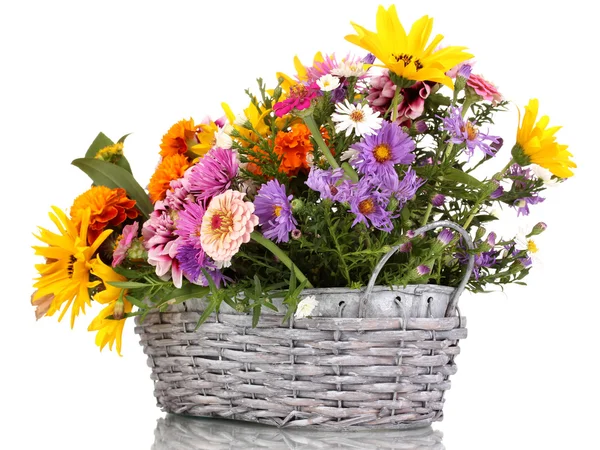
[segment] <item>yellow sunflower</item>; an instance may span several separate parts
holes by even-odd
[[[101,279],[104,285],[105,289],[94,296],[94,300],[107,306],[101,310],[88,327],[88,331],[97,331],[95,342],[101,350],[108,344],[111,351],[116,342],[116,352],[121,356],[122,334],[126,318],[122,314],[131,313],[133,305],[128,301],[126,295],[121,295],[123,290],[108,283],[115,281],[126,281],[126,278],[118,274],[109,266],[103,263],[98,256],[91,264],[91,273]],[[113,315],[113,319],[106,318]]]
[[[536,164],[549,170],[555,175],[560,178],[566,178],[571,177],[574,173],[569,169],[577,167],[575,163],[569,159],[572,155],[567,149],[567,145],[558,144],[554,135],[561,127],[557,126],[548,128],[549,120],[549,116],[543,116],[536,122],[538,113],[539,103],[538,99],[531,99],[525,109],[525,114],[517,132],[516,144],[512,150],[512,154],[515,160],[519,165],[524,166],[531,164]]]
[[[400,22],[394,4],[386,11],[383,6],[379,6],[377,13],[376,24],[377,32],[370,31],[359,25],[351,23],[358,34],[346,36],[346,40],[372,53],[383,63],[382,67],[386,67],[401,79],[392,81],[401,87],[407,87],[418,81],[431,81],[441,83],[453,89],[452,81],[445,73],[460,63],[472,58],[471,54],[464,52],[466,47],[451,46],[439,49],[439,45],[443,38],[442,34],[437,36],[428,44],[433,25],[433,19],[425,15],[413,24],[408,35]]]
[[[35,291],[32,297],[32,302],[43,301],[50,298],[46,296],[54,296],[45,314],[50,316],[63,308],[58,320],[60,321],[71,306],[71,327],[73,327],[75,319],[81,311],[85,313],[85,305],[90,305],[88,289],[98,286],[99,282],[89,282],[90,262],[95,252],[113,230],[103,231],[92,244],[88,245],[87,239],[88,227],[90,219],[90,209],[84,210],[81,215],[81,225],[78,229],[74,223],[58,207],[52,207],[54,214],[49,213],[50,218],[59,230],[59,234],[52,232],[40,227],[38,239],[48,246],[34,246],[35,254],[42,256],[47,260],[44,264],[35,264],[40,276],[34,284]]]

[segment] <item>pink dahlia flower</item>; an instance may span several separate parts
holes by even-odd
[[[238,191],[228,190],[222,194],[215,196],[211,201],[202,219],[201,232],[201,244],[206,254],[216,261],[228,261],[238,252],[241,244],[249,242],[251,233],[258,224],[259,218],[254,214],[254,204],[243,200],[244,194]]]
[[[122,234],[113,253],[112,268],[120,265],[125,258],[127,252],[131,246],[133,241],[137,236],[139,228],[139,222],[134,222],[133,224],[127,225],[123,228]]]
[[[495,105],[504,99],[502,95],[493,84],[484,79],[482,76],[478,75],[472,73],[469,77],[467,81],[467,86],[471,87],[473,90],[485,100],[490,101]]]

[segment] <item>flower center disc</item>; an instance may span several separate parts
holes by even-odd
[[[366,215],[371,213],[375,210],[375,206],[373,201],[371,198],[364,200],[359,203],[358,208],[361,213]]]
[[[382,163],[390,160],[391,158],[391,154],[389,146],[386,144],[380,144],[373,148],[373,155],[377,162]]]
[[[360,110],[355,110],[351,112],[349,116],[351,120],[358,123],[358,122],[362,122],[364,119],[364,113]]]
[[[273,208],[274,215],[277,217],[280,217],[281,213],[282,207],[278,205],[275,205]]]

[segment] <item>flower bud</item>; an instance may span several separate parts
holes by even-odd
[[[301,230],[297,229],[293,229],[295,230],[292,230],[291,235],[292,239],[297,240],[298,240],[301,238],[302,234]]]
[[[431,268],[429,266],[425,265],[419,265],[416,269],[416,271],[419,276],[423,276],[428,274],[431,272]]]
[[[434,195],[431,201],[432,205],[436,207],[440,207],[444,204],[445,200],[445,196],[443,194],[439,194],[439,193],[435,195]]]
[[[540,234],[546,230],[547,226],[544,222],[538,222],[533,228],[529,236],[539,235]]]
[[[291,202],[291,204],[292,212],[296,213],[300,211],[301,211],[304,206],[304,202],[302,199],[298,198],[294,198]]]
[[[114,320],[119,320],[123,319],[124,315],[124,303],[122,299],[118,299],[120,300],[117,300],[114,306],[113,315]]]

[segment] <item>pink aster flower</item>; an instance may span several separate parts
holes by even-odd
[[[291,87],[288,98],[275,104],[273,109],[277,117],[281,117],[289,113],[293,110],[300,111],[307,109],[311,106],[311,101],[320,94],[320,87],[314,82],[307,86],[303,84],[299,83]]]
[[[490,101],[495,105],[504,99],[502,95],[493,84],[483,78],[482,76],[472,73],[469,77],[467,81],[467,86],[471,87],[473,90],[485,100]]]
[[[161,200],[155,203],[155,210],[151,213],[150,217],[144,224],[142,230],[142,235],[144,239],[144,245],[148,252],[148,263],[155,267],[156,275],[162,279],[167,280],[172,277],[174,285],[179,289],[182,285],[182,273],[179,262],[176,258],[179,243],[174,232],[175,230],[174,217],[177,217],[177,212],[168,208]]]
[[[197,199],[204,201],[224,192],[231,187],[233,181],[238,173],[239,163],[236,152],[230,149],[214,148],[209,151],[198,163],[186,171],[184,182],[185,187],[192,193],[196,195]]]
[[[139,222],[134,222],[133,224],[127,225],[123,228],[123,232],[119,239],[116,247],[113,253],[112,267],[115,267],[121,264],[125,257],[133,241],[137,236],[139,228]]]
[[[254,210],[254,204],[243,200],[244,194],[238,191],[228,190],[222,194],[215,196],[211,201],[202,219],[201,232],[201,244],[206,254],[216,261],[228,261],[238,252],[241,244],[249,242],[251,233],[258,224],[259,220],[257,216],[253,214]]]

